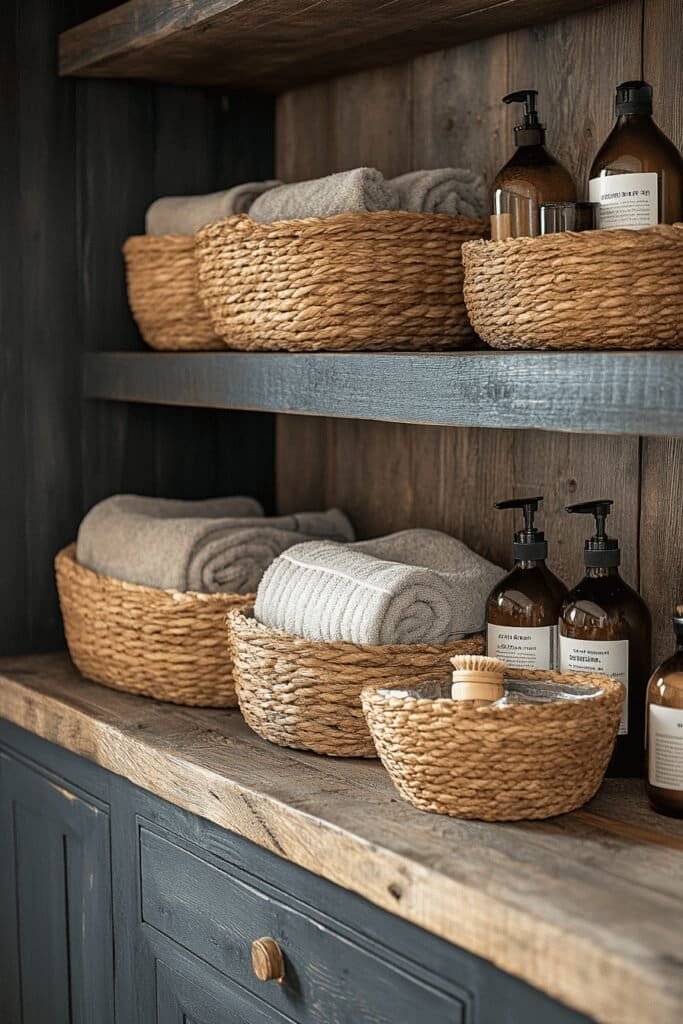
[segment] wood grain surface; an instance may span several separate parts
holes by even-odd
[[[500,32],[598,5],[605,0],[546,0],[541,6],[533,0],[434,0],[426,5],[405,0],[368,4],[363,0],[338,0],[334,3],[301,4],[286,0],[131,0],[62,34],[60,41],[60,70],[62,74],[140,78],[169,82],[279,90],[300,82],[401,60],[414,54]]]
[[[680,920],[683,909],[683,823],[660,817],[648,810],[640,782],[607,781],[598,797],[583,810],[545,822],[498,825],[459,821],[419,812],[400,800],[379,763],[333,760],[277,748],[253,736],[238,714],[173,707],[111,691],[80,679],[63,654],[0,660],[0,716],[98,764],[183,808],[234,831],[261,846],[478,955],[605,1024],[679,1023],[683,1009]]]

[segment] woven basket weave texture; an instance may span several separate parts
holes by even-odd
[[[224,344],[216,335],[198,296],[196,267],[193,236],[172,235],[168,236],[135,236],[128,239],[123,248],[130,308],[145,342],[153,349],[175,351],[224,349]]]
[[[599,788],[614,746],[625,692],[620,682],[595,675],[532,670],[506,669],[507,678],[544,680],[600,687],[604,693],[589,700],[559,701],[541,705],[520,704],[502,708],[471,708],[450,699],[427,699],[423,697],[390,695],[374,686],[363,689],[362,705],[380,758],[402,796],[416,807],[456,817],[489,820],[540,819],[570,811],[588,801]]]
[[[470,343],[474,336],[463,304],[461,242],[484,235],[484,223],[459,216],[380,212],[259,224],[246,216],[232,217],[204,228],[196,236],[199,292],[217,332],[231,348],[300,351],[324,350],[457,349]]]
[[[503,241],[475,241],[465,244],[462,251],[465,270],[464,296],[471,322],[478,335],[492,347],[504,349],[642,349],[683,347],[683,225],[663,225],[643,230],[609,230],[553,234],[535,238],[519,238]]]
[[[236,702],[224,617],[229,610],[253,602],[253,595],[180,593],[127,583],[100,575],[80,565],[75,559],[75,544],[57,554],[55,565],[60,602],[69,652],[79,671],[88,678],[111,688],[184,705],[214,707],[235,707]]]
[[[313,642],[270,629],[254,620],[251,608],[229,612],[228,619],[231,638],[235,684],[240,708],[247,723],[256,733],[276,744],[334,756],[377,757],[361,708],[360,693],[366,684],[417,682],[433,677],[436,666],[445,666],[454,654],[483,653],[483,640],[479,636],[445,645],[424,645],[370,646],[347,643]]]

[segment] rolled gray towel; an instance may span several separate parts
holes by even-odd
[[[189,196],[170,196],[159,198],[151,204],[146,213],[146,234],[157,236],[171,234],[193,235],[201,228],[208,224],[217,222],[229,216],[247,212],[256,198],[263,193],[281,184],[278,180],[268,180],[260,182],[248,182],[229,189],[203,195]]]
[[[411,172],[390,180],[387,184],[397,192],[400,210],[413,212],[457,214],[474,218],[483,218],[486,209],[487,197],[486,185],[482,177],[467,169],[457,168],[442,168]]]
[[[244,516],[221,513],[217,502],[162,503],[160,513],[147,500],[128,496],[115,496],[96,505],[85,517],[78,532],[77,561],[94,571],[118,579],[157,588],[211,593],[232,591],[235,579],[245,580],[248,589],[253,589],[272,558],[286,547],[280,533],[288,533],[292,544],[304,538],[324,537],[342,541],[353,539],[353,528],[345,515],[337,509],[277,517]],[[236,533],[242,533],[242,549],[234,538]],[[205,513],[196,506],[209,505]],[[177,514],[173,514],[173,507],[182,506]],[[264,536],[258,540],[254,534],[260,531]],[[236,567],[231,576],[230,563]]]
[[[357,642],[369,644],[440,643],[460,639],[484,628],[486,597],[505,571],[482,558],[458,540],[440,532],[416,529],[345,546],[329,542],[303,543],[286,551],[271,564],[258,586],[255,610],[256,618],[269,627],[312,640]]]
[[[394,189],[390,188],[379,170],[373,168],[361,167],[353,170],[341,172],[317,179],[279,186],[260,195],[249,208],[249,216],[261,223],[271,223],[275,221],[316,217],[322,218],[350,212],[372,212],[398,209],[398,198]]]

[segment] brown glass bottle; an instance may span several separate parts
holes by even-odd
[[[557,626],[560,609],[568,589],[545,565],[548,548],[543,532],[535,528],[534,519],[541,496],[500,502],[495,505],[499,509],[518,508],[523,510],[525,521],[524,529],[515,533],[513,545],[514,568],[492,591],[487,600],[487,653],[513,667],[526,668],[555,669],[557,665]]]
[[[539,210],[543,203],[577,201],[576,188],[569,172],[545,150],[545,128],[539,121],[535,105],[536,90],[523,90],[504,97],[504,103],[519,102],[526,104],[523,122],[514,128],[516,151],[494,180],[491,225],[492,240],[523,236],[535,236],[540,233]]]
[[[646,697],[647,765],[646,788],[652,806],[663,814],[683,818],[683,606],[677,610],[673,623],[677,644],[676,652],[658,667],[650,678]]]
[[[683,156],[652,119],[652,89],[646,82],[625,82],[617,88],[616,105],[617,121],[595,158],[590,174],[590,200],[600,203],[599,223],[601,228],[644,228],[659,223],[672,224],[683,220]]]
[[[638,594],[621,578],[618,568],[620,557],[618,542],[606,535],[604,523],[613,502],[605,500],[568,506],[567,511],[589,513],[596,517],[596,534],[586,541],[584,556],[586,575],[570,592],[561,609],[559,629],[560,671],[582,671],[606,674],[624,683],[627,694],[614,753],[608,771],[610,775],[642,776],[644,767],[645,695],[651,662],[651,619],[648,609]]]

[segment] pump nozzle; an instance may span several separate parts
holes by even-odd
[[[535,514],[538,510],[539,503],[543,500],[542,496],[512,499],[495,503],[495,509],[522,509],[524,517],[524,529],[514,533],[513,558],[517,561],[530,561],[543,560],[547,557],[548,549],[543,532],[536,529],[534,525]]]
[[[617,567],[620,563],[620,552],[617,539],[607,537],[606,528],[606,518],[610,514],[613,501],[608,499],[602,499],[565,506],[568,513],[592,514],[595,518],[595,535],[585,540],[584,561],[587,566],[594,567]]]
[[[514,126],[515,141],[517,145],[532,145],[543,144],[545,137],[545,129],[539,120],[536,105],[537,90],[529,89],[512,92],[503,98],[503,102],[507,104],[514,103],[524,103],[523,123]]]

